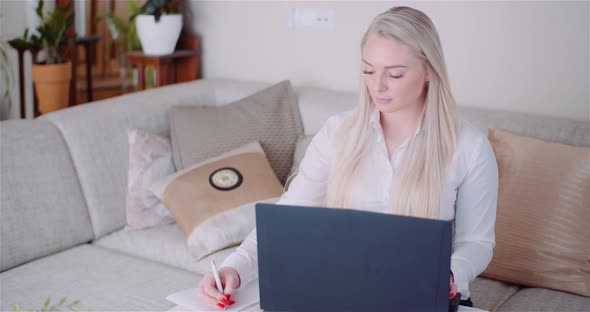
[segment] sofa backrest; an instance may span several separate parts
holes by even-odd
[[[92,223],[95,237],[99,238],[125,226],[125,199],[127,187],[128,151],[128,144],[125,130],[130,127],[138,127],[154,133],[169,136],[168,108],[178,105],[224,105],[240,99],[270,85],[269,83],[237,81],[218,79],[204,79],[135,93],[79,106],[42,116],[41,118],[50,121],[60,130],[68,145],[74,165],[77,171]],[[590,145],[590,129],[586,122],[524,114],[473,108],[461,108],[464,117],[484,131],[490,126],[548,140],[578,145]],[[355,108],[358,99],[354,93],[335,91],[311,87],[300,87],[295,89],[306,135],[312,135],[318,131],[330,115]]]
[[[92,240],[93,234],[88,212],[75,169],[72,163],[66,143],[58,130],[49,122],[37,120],[17,120],[0,122],[0,212],[1,228],[0,245],[0,272],[21,264]]]
[[[128,142],[126,129],[132,127],[140,128],[153,133],[168,136],[169,130],[168,109],[177,105],[221,105],[233,102],[268,86],[270,84],[251,82],[245,83],[217,80],[198,80],[140,92],[77,106],[41,116],[40,119],[46,120],[52,123],[59,129],[66,141],[70,151],[71,157],[78,174],[82,191],[87,205],[96,239],[121,228],[126,224],[125,205],[126,201],[128,166]]]
[[[514,133],[548,141],[580,146],[590,146],[590,123],[586,121],[576,120],[518,112],[514,112],[473,107],[458,106],[461,118],[471,123],[485,133],[491,128],[503,129]],[[305,87],[297,89],[300,110],[306,136],[315,134],[329,117],[338,112],[353,109],[358,102],[358,97],[355,93],[335,91],[310,87]]]

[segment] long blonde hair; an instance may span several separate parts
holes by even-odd
[[[426,87],[425,109],[420,132],[410,140],[394,176],[390,194],[392,213],[435,219],[439,219],[441,196],[444,185],[445,170],[453,155],[455,149],[458,124],[455,101],[451,93],[442,49],[437,31],[429,17],[419,10],[407,7],[394,7],[376,17],[371,23],[362,40],[361,50],[370,35],[379,35],[385,38],[393,38],[408,46],[421,61],[428,73],[429,81]],[[368,151],[372,128],[370,122],[371,114],[375,108],[365,83],[361,83],[359,102],[353,115],[342,123],[335,134],[335,150],[325,203],[327,207],[353,208],[351,194],[354,180],[361,175],[361,164]]]

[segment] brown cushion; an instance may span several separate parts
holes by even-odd
[[[199,106],[173,107],[170,112],[171,138],[175,166],[179,170],[198,162],[231,150],[253,141],[260,142],[271,164],[272,168],[281,182],[285,182],[291,169],[294,151],[298,136],[303,134],[302,123],[297,104],[297,100],[289,81],[284,81],[236,102],[219,107]]]
[[[283,189],[271,168],[259,143],[253,142],[237,149],[184,169],[170,176],[152,183],[149,188],[164,204],[172,213],[178,224],[188,239],[188,246],[194,259],[199,259],[218,250],[241,243],[254,227],[253,202],[275,198],[270,202],[275,202],[282,193]]]
[[[499,187],[497,217],[495,229],[496,237],[496,245],[493,258],[483,276],[524,285],[560,290],[590,297],[590,206],[590,148],[553,143],[516,135],[502,130],[490,129],[488,135],[498,161],[499,175]]]

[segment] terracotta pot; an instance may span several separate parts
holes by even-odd
[[[42,114],[61,109],[66,107],[69,102],[69,96],[71,76],[71,62],[60,64],[36,64],[32,65],[32,79],[34,82],[35,89],[38,99],[39,109]]]

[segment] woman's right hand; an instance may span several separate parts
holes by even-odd
[[[238,273],[234,268],[225,266],[227,267],[221,267],[218,272],[222,283],[223,293],[219,292],[216,286],[214,275],[210,272],[207,273],[199,283],[199,296],[206,301],[209,306],[223,309],[226,305],[231,306],[236,302],[230,299],[230,297],[234,290],[240,286],[240,278]]]

